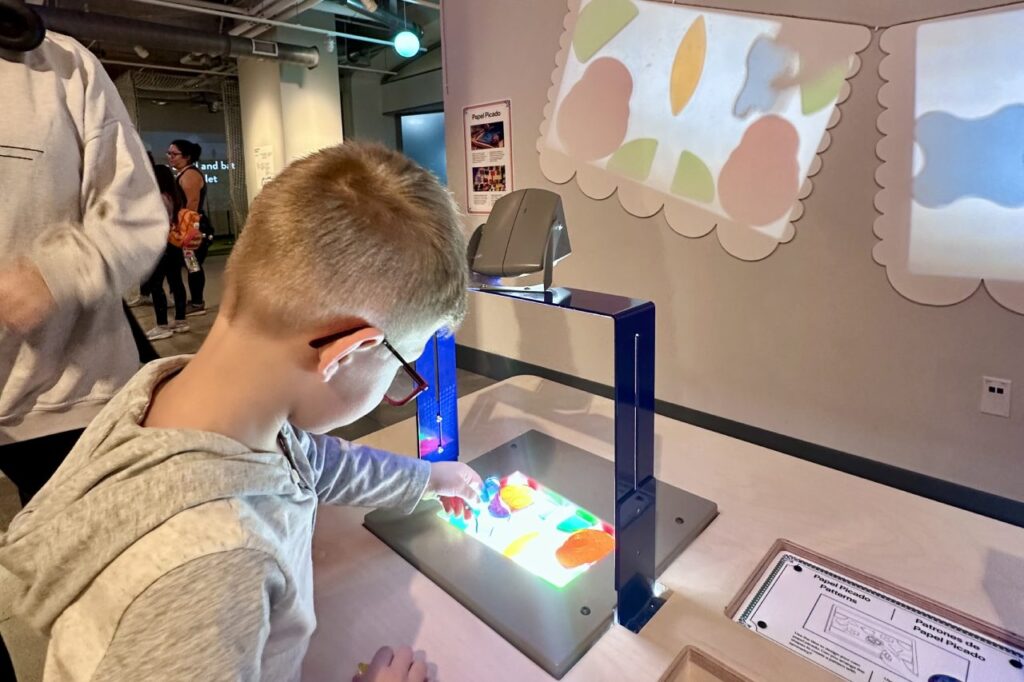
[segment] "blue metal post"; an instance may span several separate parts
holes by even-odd
[[[428,343],[415,368],[429,383],[428,389],[417,398],[418,453],[421,458],[433,461],[457,461],[459,453],[455,339],[447,330],[442,330]]]

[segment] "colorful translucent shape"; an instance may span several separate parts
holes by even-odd
[[[500,499],[511,511],[518,511],[532,505],[534,501],[534,491],[529,486],[513,484],[503,487],[500,492]]]
[[[494,496],[497,495],[501,487],[501,484],[497,477],[491,477],[485,478],[481,492],[481,500],[486,503],[491,501]]]
[[[573,39],[573,46],[577,59],[582,63],[589,61],[593,55],[632,21],[638,15],[638,8],[629,0],[594,0],[583,8],[577,19]]]
[[[923,154],[924,163],[912,186],[916,203],[928,208],[940,208],[964,197],[977,197],[1008,208],[1024,206],[1024,105],[1017,104],[1005,107],[985,117],[966,120],[944,112],[928,112],[917,119],[915,134],[916,140]]]
[[[468,524],[462,516],[450,516],[449,520],[451,524],[460,530],[467,530]]]
[[[586,521],[589,525],[593,525],[597,523],[598,519],[593,514],[581,508],[576,511],[576,513],[580,518]]]
[[[557,530],[566,533],[571,533],[591,527],[593,524],[588,522],[579,516],[579,514],[575,514],[570,516],[557,525]]]
[[[573,568],[598,561],[611,552],[614,548],[614,538],[607,533],[599,530],[585,529],[571,535],[556,552],[556,558],[564,568]]]
[[[792,53],[784,47],[779,45],[767,36],[759,36],[752,44],[747,56],[746,63],[747,72],[744,83],[734,105],[733,113],[738,117],[743,118],[754,112],[768,112],[772,110],[780,93],[775,84],[778,78],[786,73],[792,58]]]
[[[615,536],[615,530],[613,526],[607,522],[603,521],[601,523],[601,527],[603,531],[613,537]]]
[[[540,535],[539,531],[532,531],[518,538],[508,545],[503,552],[505,557],[512,558],[519,554],[526,546]]]
[[[801,110],[804,115],[809,115],[821,110],[833,103],[838,97],[843,84],[850,69],[844,62],[833,66],[812,80],[801,85]]]
[[[605,57],[596,60],[589,65],[581,78],[571,89],[562,102],[557,115],[557,127],[558,135],[570,156],[578,160],[593,161],[610,155],[622,145],[627,131],[630,114],[629,104],[633,89],[632,75],[619,60]]]
[[[618,149],[608,161],[607,169],[620,175],[639,182],[645,181],[649,175],[658,144],[657,140],[650,138],[642,138],[628,142]]]
[[[492,499],[488,506],[488,510],[491,515],[496,518],[507,518],[511,515],[511,511],[503,504],[500,495],[495,495]]]
[[[705,21],[702,14],[691,25],[684,36],[677,49],[670,76],[670,102],[673,115],[678,115],[690,101],[700,81],[706,56],[707,43]]]
[[[715,196],[715,182],[710,170],[700,158],[691,152],[683,151],[680,155],[671,187],[672,193],[686,198],[705,203],[711,203]]]
[[[761,118],[748,127],[739,144],[731,153],[718,176],[718,197],[723,208],[735,222],[752,226],[767,225],[789,214],[797,197],[800,185],[798,160],[799,136],[792,124],[780,117],[772,115]]]

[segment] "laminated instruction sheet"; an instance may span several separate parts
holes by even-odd
[[[852,682],[1024,682],[1024,651],[975,631],[789,552],[780,551],[743,601],[734,618],[738,623]]]

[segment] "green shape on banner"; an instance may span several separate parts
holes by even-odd
[[[713,202],[715,195],[715,183],[711,173],[706,164],[696,155],[688,151],[683,151],[680,156],[671,189],[674,194],[706,203]]]
[[[609,41],[636,17],[639,11],[630,0],[592,0],[580,13],[577,19],[573,40],[573,46],[577,59],[582,63],[586,62]]]
[[[844,64],[837,64],[824,73],[813,81],[801,85],[801,98],[802,112],[805,116],[819,111],[834,101],[838,96],[841,88],[848,72],[848,67]]]
[[[598,520],[595,516],[583,509],[577,509],[577,516],[585,521],[589,524],[592,525],[596,524]]]
[[[650,173],[655,153],[658,146],[657,140],[650,138],[643,138],[630,141],[621,146],[612,156],[607,163],[607,169],[631,179],[640,182],[645,181]]]

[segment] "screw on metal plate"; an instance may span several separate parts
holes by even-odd
[[[586,616],[590,615],[591,611],[589,607],[585,606],[584,606],[580,609],[580,613],[585,616]]]

